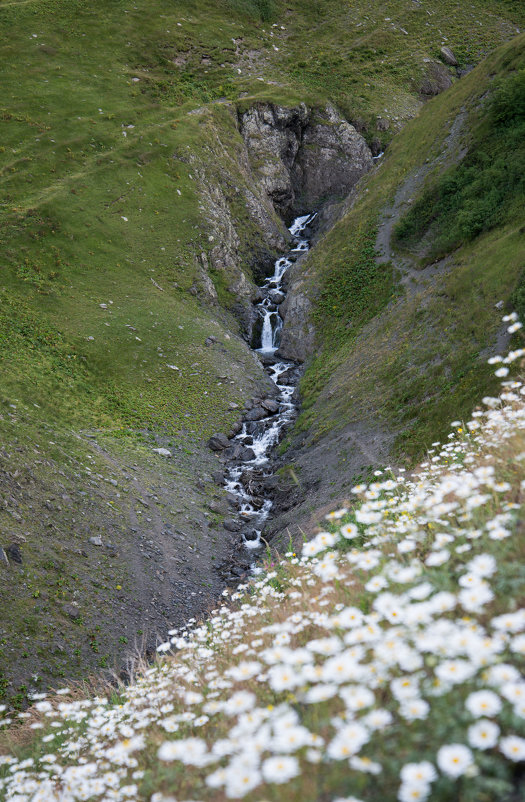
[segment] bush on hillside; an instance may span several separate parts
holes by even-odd
[[[461,163],[445,171],[432,186],[428,187],[395,229],[394,236],[398,243],[413,248],[427,233],[433,237],[428,256],[430,260],[437,258],[496,226],[507,223],[521,211],[525,192],[525,69],[521,69],[499,81],[483,112],[484,118],[477,130],[468,153]]]

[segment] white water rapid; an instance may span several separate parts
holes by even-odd
[[[244,526],[243,537],[244,545],[249,549],[260,549],[263,527],[272,507],[272,501],[259,491],[253,492],[253,485],[260,489],[272,474],[270,467],[270,454],[281,438],[282,431],[294,420],[296,412],[293,396],[300,372],[296,363],[289,361],[281,361],[274,356],[279,346],[283,321],[279,313],[279,307],[286,295],[281,284],[285,273],[299,255],[309,250],[309,243],[305,232],[316,216],[312,214],[296,218],[289,229],[293,238],[293,245],[288,257],[282,257],[275,262],[273,275],[267,278],[261,286],[264,298],[255,306],[262,319],[260,346],[254,350],[259,353],[269,375],[279,390],[276,400],[278,407],[273,414],[261,420],[244,422],[234,441],[249,447],[254,453],[253,459],[229,467],[226,474],[225,489],[238,500],[240,518]]]

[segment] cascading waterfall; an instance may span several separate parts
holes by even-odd
[[[283,429],[291,423],[296,413],[293,395],[299,376],[298,366],[294,362],[272,359],[278,349],[283,322],[278,308],[286,296],[282,286],[282,278],[299,254],[309,251],[309,243],[304,233],[317,215],[311,214],[296,218],[288,230],[294,238],[293,246],[288,257],[282,257],[275,262],[274,272],[261,286],[263,297],[256,307],[263,320],[259,347],[255,349],[263,359],[268,374],[279,390],[277,398],[278,411],[270,417],[250,425],[245,422],[235,440],[250,447],[255,456],[249,461],[230,467],[227,472],[225,489],[238,499],[240,517],[247,524],[242,539],[248,549],[258,549],[261,544],[261,533],[272,506],[272,500],[254,496],[250,491],[249,484],[245,477],[257,470],[263,478],[272,475],[269,466],[271,452],[280,439]]]

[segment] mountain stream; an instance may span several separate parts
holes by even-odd
[[[293,238],[292,247],[288,255],[280,258],[275,262],[273,275],[267,278],[260,287],[262,299],[256,304],[261,334],[259,346],[254,349],[260,357],[268,374],[278,389],[275,406],[271,415],[261,420],[244,421],[240,431],[232,441],[250,448],[254,455],[252,459],[227,467],[224,486],[228,493],[236,499],[244,530],[242,534],[243,542],[247,549],[259,549],[264,539],[261,534],[272,507],[272,501],[262,493],[252,490],[253,484],[259,488],[272,476],[271,453],[280,440],[283,432],[292,422],[297,414],[294,394],[300,375],[300,367],[294,362],[282,360],[275,356],[278,351],[283,323],[279,308],[286,295],[283,285],[284,274],[298,257],[309,249],[308,228],[317,214],[311,214],[296,218],[289,229]]]

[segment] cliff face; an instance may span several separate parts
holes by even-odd
[[[220,120],[203,107],[199,114],[208,121],[208,149],[191,158],[193,171],[197,174],[203,211],[209,233],[207,251],[200,254],[195,289],[210,304],[220,301],[209,275],[214,275],[230,294],[230,307],[240,322],[244,336],[248,338],[254,321],[253,304],[256,280],[270,268],[278,254],[284,252],[290,239],[286,226],[293,217],[344,197],[373,163],[371,151],[362,136],[330,105],[322,109],[309,108],[304,103],[293,107],[259,102],[239,114],[236,122],[234,104],[223,104]],[[287,357],[301,360],[307,351],[298,344],[292,344],[292,330],[308,337],[307,307],[304,299],[287,304],[286,314],[292,316],[283,347]]]
[[[322,109],[308,109],[304,103],[292,108],[264,103],[253,107],[239,116],[240,129],[248,151],[252,168],[280,216],[288,222],[297,214],[312,211],[327,201],[345,196],[360,178],[373,164],[372,153],[361,134],[330,105]]]

